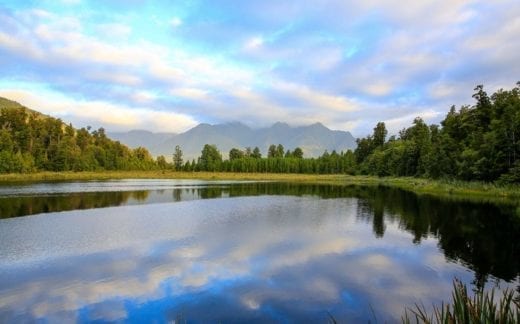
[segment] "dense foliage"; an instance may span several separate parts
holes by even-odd
[[[292,151],[284,149],[283,145],[279,144],[276,146],[272,144],[269,148],[267,158],[262,158],[260,151],[258,147],[241,150],[237,148],[232,148],[229,153],[229,158],[224,160],[221,153],[215,145],[210,145],[206,144],[203,149],[200,156],[197,161],[187,161],[183,167],[183,171],[211,171],[234,172],[288,173],[329,174],[334,174],[345,173],[354,174],[354,153],[350,151],[338,153],[334,151],[331,153],[325,152],[320,158],[303,158],[303,150],[298,147]]]
[[[166,166],[164,158],[159,158],[157,162],[153,160],[149,152],[143,148],[130,149],[124,145],[111,140],[107,137],[103,128],[91,132],[89,127],[76,130],[70,125],[64,124],[61,120],[46,116],[21,106],[14,102],[0,98],[0,173],[16,172],[49,171],[80,171],[111,170],[148,170]]]
[[[398,136],[387,137],[388,133],[384,123],[378,123],[374,129],[373,134],[357,140],[358,145],[355,151],[325,153],[318,158],[304,158],[301,148],[286,151],[281,144],[269,146],[267,158],[262,158],[258,148],[241,150],[234,148],[229,152],[229,160],[223,160],[221,154],[215,146],[206,145],[198,162],[188,162],[182,167],[186,171],[266,172],[283,173],[307,173],[322,174],[335,173],[362,174],[382,176],[406,176],[468,180],[515,182],[520,182],[520,91],[518,86],[510,90],[499,90],[490,97],[481,86],[477,86],[473,96],[477,103],[473,106],[464,106],[457,110],[453,106],[440,125],[428,125],[420,118],[416,118],[411,127],[401,130]]]
[[[482,86],[477,86],[473,97],[476,101],[475,106],[464,106],[457,110],[453,105],[441,125],[426,125],[422,119],[416,118],[412,126],[400,132],[398,138],[392,137],[386,141],[386,132],[384,123],[379,123],[374,130],[373,135],[358,140],[358,146],[355,153],[359,171],[364,174],[372,174],[382,176],[411,176],[468,180],[520,182],[520,92],[519,85],[510,91],[500,90],[489,97]]]
[[[487,181],[520,182],[520,82],[512,90],[500,90],[490,96],[478,85],[473,96],[476,102],[473,106],[463,106],[457,110],[453,105],[440,125],[428,125],[420,118],[415,119],[412,126],[387,139],[388,132],[384,123],[377,123],[372,135],[358,139],[356,151],[338,152],[325,152],[319,158],[304,158],[303,149],[296,147],[293,151],[287,150],[281,144],[268,146],[267,157],[262,157],[259,148],[231,149],[226,160],[215,145],[205,144],[198,160],[184,161],[181,148],[176,145],[170,164],[161,155],[155,162],[145,148],[130,149],[107,138],[103,129],[92,131],[84,128],[77,130],[57,119],[47,117],[24,108],[14,109],[8,105],[17,104],[5,99],[0,100],[0,172],[27,172],[35,170],[49,170],[54,171],[171,169],[189,171],[257,172],[274,173],[345,174],[362,174],[382,176],[406,176]]]

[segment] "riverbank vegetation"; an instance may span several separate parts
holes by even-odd
[[[411,127],[402,130],[397,137],[393,136],[386,140],[387,134],[384,123],[379,123],[374,130],[373,135],[358,140],[358,146],[355,152],[357,162],[361,173],[383,176],[412,176],[439,179],[440,178],[473,181],[520,183],[520,90],[518,86],[510,90],[500,90],[490,96],[484,91],[482,86],[477,86],[473,97],[476,101],[475,105],[461,107],[458,111],[453,105],[441,125],[426,125],[422,119],[417,118]]]
[[[423,305],[416,305],[415,308],[407,309],[402,319],[403,323],[473,323],[500,323],[507,324],[520,323],[520,301],[516,300],[514,291],[506,289],[500,297],[496,298],[494,289],[488,292],[479,291],[473,297],[469,296],[466,285],[461,282],[456,280],[453,285],[452,298],[452,302],[438,306],[434,306],[433,310],[430,314]]]
[[[148,171],[113,171],[91,172],[43,172],[24,174],[15,173],[7,174],[0,174],[0,182],[5,184],[12,183],[49,181],[78,181],[101,180],[130,179],[186,179],[242,181],[271,181],[297,183],[307,183],[341,185],[353,185],[384,186],[402,189],[420,194],[430,194],[445,197],[486,200],[514,201],[520,199],[520,186],[512,184],[501,184],[447,180],[422,179],[411,177],[389,177],[365,176],[361,175],[355,176],[346,175],[310,174],[257,173],[202,172],[191,172],[167,170],[152,170]]]

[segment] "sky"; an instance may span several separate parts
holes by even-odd
[[[520,0],[489,0],[351,1],[345,0],[301,1],[264,0],[260,1],[193,0],[189,1],[99,0],[70,0],[12,1],[0,0],[0,95],[78,126],[103,127],[109,131],[140,129],[165,132],[183,132],[200,123],[214,124],[239,121],[253,127],[264,127],[281,120],[295,126],[320,122],[329,128],[350,131],[356,136],[368,135],[378,121],[384,121],[391,134],[409,126],[415,117],[421,117],[429,123],[439,123],[452,105],[473,104],[472,94],[476,85],[481,84],[491,93],[500,88],[511,89],[520,78]]]

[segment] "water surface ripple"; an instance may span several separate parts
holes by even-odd
[[[123,182],[71,183],[27,185],[16,188],[2,187],[2,211],[8,210],[14,214],[0,220],[0,322],[89,322],[96,321],[153,322],[327,322],[331,313],[337,321],[360,322],[375,320],[393,322],[399,320],[405,307],[421,301],[427,306],[450,298],[452,278],[458,278],[472,287],[519,288],[518,266],[520,222],[515,213],[515,207],[442,200],[387,188],[265,183],[228,183],[193,181],[172,182],[130,180]],[[43,208],[43,194],[54,197],[54,211]],[[73,201],[81,196],[82,204],[66,203],[68,193]],[[96,198],[105,200],[105,204],[88,204]],[[45,191],[47,187],[57,186],[50,192]]]

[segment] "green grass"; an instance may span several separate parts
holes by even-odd
[[[350,177],[343,175],[318,175],[296,174],[256,173],[237,173],[215,172],[178,172],[167,170],[157,170],[155,171],[111,171],[89,172],[41,172],[25,174],[0,174],[0,182],[6,183],[19,182],[65,181],[84,180],[132,179],[191,179],[214,180],[234,180],[273,181],[310,182],[323,181],[340,183]],[[355,177],[356,182],[363,178],[369,179],[371,177]]]
[[[263,181],[275,181],[343,185],[380,185],[398,188],[420,194],[426,194],[457,199],[516,201],[520,198],[520,185],[501,185],[490,183],[423,179],[408,177],[393,177],[381,178],[369,176],[330,175],[296,174],[254,173],[195,172],[176,172],[168,170],[159,171],[114,171],[92,172],[42,172],[26,174],[0,174],[0,183],[31,182],[59,181],[94,180],[123,179],[191,179],[214,180],[240,180]]]
[[[434,306],[433,310],[430,314],[423,305],[417,305],[413,308],[406,310],[402,320],[403,323],[469,323],[498,323],[503,324],[516,323],[520,323],[520,305],[519,301],[514,299],[514,290],[505,289],[501,297],[495,299],[495,293],[494,289],[488,292],[480,292],[471,297],[468,294],[467,287],[457,279],[453,285],[452,300],[451,304],[442,304],[439,306]]]
[[[495,183],[473,182],[469,182],[457,180],[434,180],[406,177],[401,178],[380,178],[380,184],[386,185],[420,193],[427,193],[444,196],[461,196],[511,198],[516,198],[520,197],[520,185],[500,185]]]

